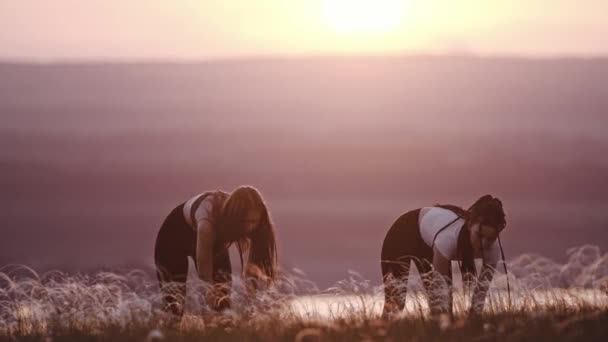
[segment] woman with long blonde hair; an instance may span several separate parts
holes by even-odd
[[[210,292],[207,296],[209,307],[219,311],[230,307],[230,294],[232,282],[232,271],[228,249],[232,244],[237,246],[243,271],[245,277],[256,280],[247,284],[251,295],[258,280],[268,284],[274,280],[277,275],[277,247],[274,227],[266,204],[258,190],[250,186],[242,186],[229,193],[217,190],[201,193],[174,208],[164,221],[157,236],[154,253],[157,274],[165,306],[165,310],[181,317],[185,301],[189,257],[193,259],[199,278],[210,284]]]

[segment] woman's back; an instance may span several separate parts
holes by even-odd
[[[458,239],[465,222],[464,218],[460,218],[454,211],[448,209],[434,206],[436,207],[425,207],[420,210],[419,227],[421,236],[425,243],[430,247],[435,247],[447,260],[458,260]],[[484,250],[484,261],[494,264],[499,260],[500,250],[497,243],[494,243]]]
[[[460,218],[452,211],[447,209],[436,207],[425,207],[421,209],[419,221],[419,227],[421,236],[425,243],[430,247],[435,247],[446,259],[453,260],[457,258],[457,248],[458,236],[465,222],[464,218]]]

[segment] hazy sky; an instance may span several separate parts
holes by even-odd
[[[46,60],[68,59],[209,58],[286,54],[290,55],[340,53],[382,53],[421,52],[535,55],[595,55],[608,54],[608,0],[321,0],[0,0],[0,59],[19,60],[23,59]]]

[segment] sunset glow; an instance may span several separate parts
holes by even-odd
[[[21,0],[10,5],[0,2],[0,19],[4,29],[0,33],[0,58],[11,59],[140,59],[188,59],[275,55],[301,55],[341,53],[406,53],[410,52],[437,53],[469,52],[483,54],[550,55],[596,55],[608,52],[605,36],[608,30],[604,16],[607,8],[606,0],[586,0],[584,7],[575,2],[562,0],[514,1],[442,0],[261,0],[255,2],[242,0],[209,1],[205,0],[176,0],[172,1],[148,0],[75,2],[68,0],[58,0],[47,3],[34,0]],[[72,20],[65,20],[65,13],[80,13]]]
[[[389,31],[396,28],[402,21],[407,2],[400,0],[325,0],[323,8],[324,17],[331,28],[339,32],[346,33],[362,32],[365,33],[381,33]]]

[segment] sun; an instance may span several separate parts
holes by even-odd
[[[324,0],[323,7],[323,11],[324,17],[328,25],[334,30],[340,33],[382,33],[390,31],[399,25],[403,18],[408,0]]]

